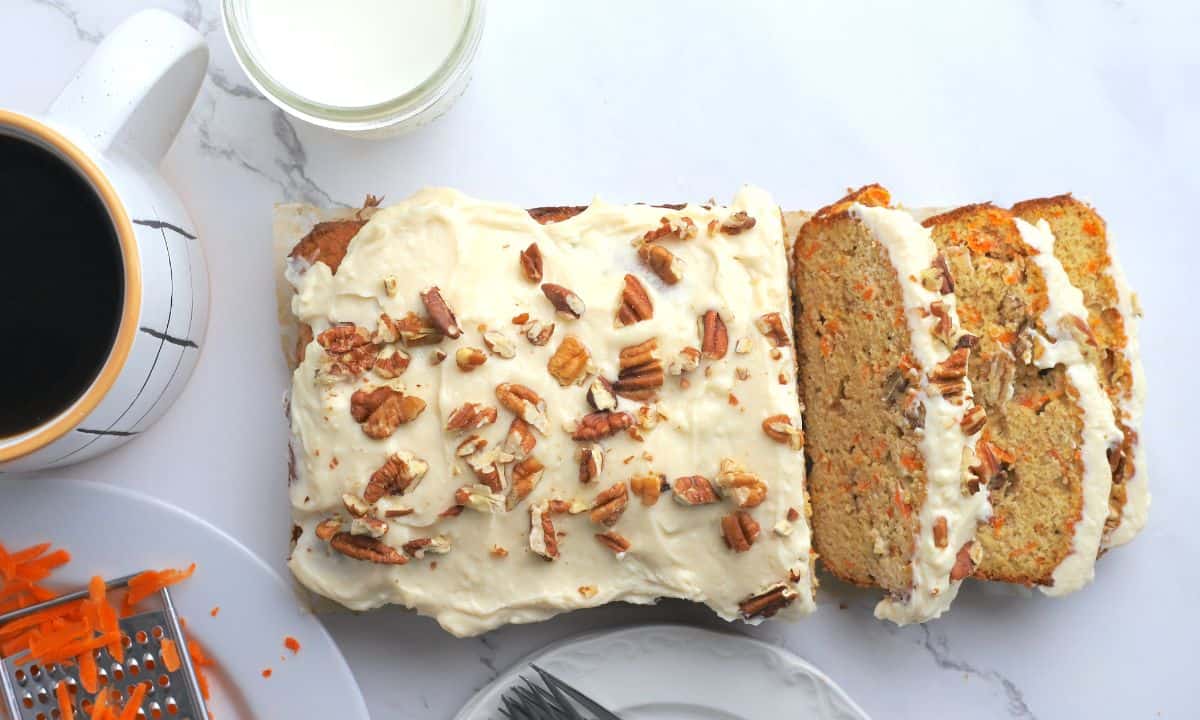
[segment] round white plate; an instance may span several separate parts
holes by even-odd
[[[868,716],[849,697],[819,670],[785,650],[748,637],[679,625],[650,625],[588,635],[555,644],[522,661],[477,693],[458,714],[455,720],[501,720],[499,697],[523,675],[537,678],[529,664],[534,662],[626,720],[778,720],[782,718],[804,718],[808,720],[868,720]]]
[[[200,519],[157,500],[122,489],[97,483],[41,478],[0,482],[0,539],[10,550],[48,541],[71,552],[73,560],[54,574],[55,589],[82,587],[92,575],[114,577],[137,571],[198,564],[193,577],[172,589],[172,597],[187,626],[218,664],[217,672],[209,672],[213,696],[208,706],[216,720],[263,718],[326,718],[370,720],[364,700],[342,655],[321,624],[299,604],[290,584],[234,539]],[[302,648],[295,656],[283,646],[286,636],[297,638]],[[217,617],[210,616],[211,609],[220,606]],[[261,675],[269,667],[271,678]]]

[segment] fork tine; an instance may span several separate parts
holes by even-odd
[[[608,710],[592,699],[560,679],[535,664],[531,664],[532,668],[540,675],[544,683],[554,691],[556,699],[562,704],[569,707],[574,707],[561,696],[563,692],[596,716],[600,720],[621,720],[618,716]],[[576,711],[575,717],[580,718]]]

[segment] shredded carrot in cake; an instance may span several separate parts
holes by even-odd
[[[1094,219],[1089,219],[1083,222],[1082,227],[1083,232],[1090,236],[1095,237],[1100,235],[1101,231],[1099,224]]]

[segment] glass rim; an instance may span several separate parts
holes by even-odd
[[[388,127],[418,116],[439,102],[455,85],[468,68],[477,50],[482,33],[485,0],[466,0],[468,8],[466,21],[456,43],[438,68],[421,83],[403,94],[373,105],[348,107],[319,103],[294,92],[275,79],[256,58],[242,11],[251,0],[221,0],[222,18],[226,34],[238,62],[256,88],[271,102],[287,112],[316,125],[346,131],[363,131]]]

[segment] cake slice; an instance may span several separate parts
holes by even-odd
[[[943,614],[980,558],[975,531],[988,514],[987,489],[971,481],[968,468],[983,419],[981,409],[973,405],[970,378],[966,375],[975,339],[961,331],[952,279],[928,231],[905,211],[889,207],[890,195],[880,185],[866,186],[818,212],[799,229],[794,246],[795,318],[810,467],[808,482],[813,510],[814,547],[829,572],[854,584],[882,587],[889,595],[876,607],[876,615],[899,623],[922,622]]]
[[[1069,283],[1053,252],[1053,237],[998,208],[984,204],[959,208],[924,220],[952,276],[962,328],[977,339],[968,374],[977,404],[985,410],[986,423],[976,447],[975,479],[988,490],[993,511],[988,526],[977,535],[984,552],[974,575],[979,578],[1041,586],[1048,594],[1060,595],[1076,590],[1091,580],[1107,509],[1111,477],[1106,453],[1120,441],[1110,406],[1097,378],[1098,353],[1088,330],[1080,292]]]
[[[1081,290],[1087,310],[1087,324],[1101,355],[1100,381],[1116,409],[1118,425],[1123,435],[1122,444],[1109,455],[1112,466],[1112,488],[1103,547],[1110,547],[1128,542],[1145,526],[1150,501],[1145,453],[1140,437],[1145,391],[1145,380],[1138,344],[1138,324],[1141,313],[1111,246],[1104,221],[1091,207],[1069,195],[1030,200],[1014,205],[1013,214],[1032,224],[1045,220],[1054,239],[1054,254],[1065,269],[1070,282]]]
[[[289,489],[296,534],[289,567],[303,585],[356,611],[396,603],[430,616],[458,636],[614,601],[646,603],[670,596],[706,603],[724,618],[796,617],[814,609],[813,580],[795,358],[791,336],[789,283],[780,210],[766,193],[747,187],[727,206],[592,205],[534,211],[477,200],[446,189],[428,189],[389,207],[327,218],[306,208],[285,205],[276,211],[288,255],[289,306],[298,337],[289,408],[293,470]]]

